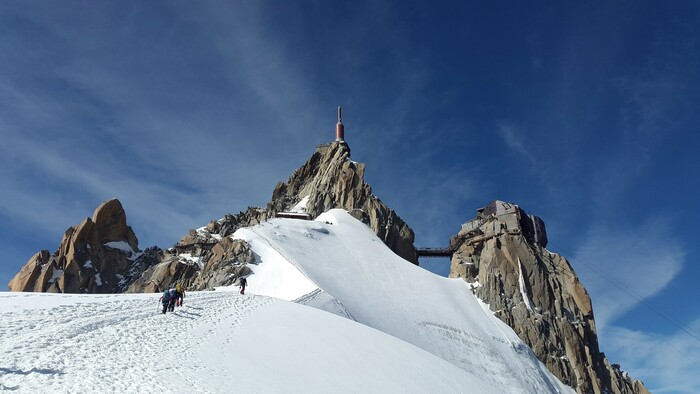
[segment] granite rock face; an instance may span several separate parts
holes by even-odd
[[[255,258],[247,243],[242,240],[233,240],[227,237],[218,239],[212,238],[207,239],[205,235],[201,235],[196,239],[201,242],[187,244],[189,248],[172,248],[165,252],[162,262],[146,270],[141,277],[132,283],[127,292],[139,293],[144,292],[159,292],[172,287],[179,283],[189,290],[199,290],[212,289],[218,286],[226,286],[234,284],[239,278],[250,273],[247,264],[255,263]]]
[[[251,207],[235,215],[228,214],[218,221],[212,221],[206,226],[196,230],[192,229],[171,248],[165,251],[161,263],[148,269],[128,288],[128,292],[158,292],[181,283],[187,290],[202,290],[231,285],[237,282],[239,278],[251,272],[247,265],[255,263],[254,255],[245,241],[229,238],[237,229],[252,226],[263,222],[272,215],[264,209]]]
[[[162,262],[151,266],[143,272],[141,276],[131,283],[126,292],[131,293],[157,293],[169,288],[173,288],[178,282],[187,287],[199,271],[199,266],[190,262],[181,260],[178,256],[173,256],[165,253]]]
[[[372,193],[371,185],[364,183],[365,164],[350,161],[350,149],[345,142],[334,142],[329,144],[319,146],[316,151],[304,165],[295,171],[287,181],[278,183],[273,193],[272,199],[267,208],[269,212],[301,211],[315,217],[332,208],[343,208],[368,225],[386,245],[398,255],[417,265],[417,257],[414,245],[414,232],[397,214]]]
[[[621,371],[617,365],[613,367],[599,349],[596,327],[590,297],[566,259],[546,249],[547,237],[544,222],[536,216],[528,215],[516,205],[500,201],[495,201],[478,211],[475,219],[462,225],[462,230],[451,239],[451,248],[454,252],[451,263],[450,277],[463,279],[472,284],[473,291],[481,299],[531,347],[533,351],[555,376],[580,393],[649,393],[643,384]]]
[[[129,288],[129,292],[158,291],[177,282],[184,284],[189,289],[203,290],[237,283],[239,278],[250,273],[249,264],[256,264],[255,259],[247,244],[241,240],[233,240],[229,237],[240,228],[253,226],[277,216],[313,218],[332,208],[343,208],[370,227],[392,250],[412,263],[418,263],[414,245],[414,233],[405,222],[372,193],[371,187],[364,183],[364,164],[350,161],[350,150],[344,142],[334,142],[319,147],[307,162],[293,173],[287,181],[278,183],[273,192],[271,200],[265,208],[251,207],[237,214],[229,214],[198,229],[193,229],[165,253],[163,263],[149,270]]]
[[[127,225],[125,212],[120,202],[116,198],[101,204],[95,211],[92,218],[87,218],[75,227],[67,228],[59,248],[52,255],[45,249],[32,257],[29,261],[9,283],[10,291],[60,292],[65,293],[108,293],[121,292],[148,267],[158,262],[161,257],[160,249],[155,248],[139,251],[138,241],[132,229]]]
[[[203,269],[201,274],[196,278],[192,287],[196,290],[200,290],[210,288],[217,286],[227,286],[233,284],[237,279],[250,273],[248,265],[255,263],[255,258],[251,249],[245,241],[237,239],[224,238],[212,248],[209,256],[207,256],[207,262]]]

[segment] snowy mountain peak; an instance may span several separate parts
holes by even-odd
[[[245,240],[257,257],[248,276],[249,293],[289,300],[326,311],[373,328],[418,347],[460,369],[457,380],[466,379],[472,384],[470,391],[508,393],[573,392],[554,377],[509,327],[494,316],[492,312],[472,294],[464,281],[440,277],[406,262],[387,247],[371,229],[342,209],[334,209],[318,216],[316,220],[273,219],[256,226],[239,229],[233,238]]]
[[[389,247],[398,255],[413,263],[417,263],[416,251],[413,245],[414,233],[400,217],[373,194],[370,186],[364,182],[365,165],[350,160],[350,148],[344,142],[333,142],[318,147],[304,165],[294,171],[286,182],[279,182],[272,193],[272,198],[265,208],[250,207],[245,211],[216,220],[198,229],[191,230],[174,247],[166,252],[159,266],[151,268],[129,288],[129,292],[155,291],[182,282],[197,290],[232,284],[247,273],[245,266],[250,260],[246,253],[235,253],[230,248],[221,246],[224,241],[239,229],[257,225],[277,216],[300,219],[312,219],[331,209],[342,208],[364,223]]]

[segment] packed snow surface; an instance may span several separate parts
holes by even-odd
[[[20,393],[107,392],[131,393],[162,392],[315,393],[348,392],[458,392],[476,387],[481,392],[493,392],[482,382],[440,358],[384,333],[316,309],[269,297],[223,292],[200,292],[187,295],[184,306],[166,315],[159,314],[158,296],[153,294],[124,295],[80,295],[0,293],[0,311],[3,317],[0,328],[0,390],[15,390]]]
[[[303,197],[300,202],[290,209],[289,212],[300,213],[305,213],[307,210],[307,205],[310,198],[310,196],[306,195],[308,196]]]
[[[512,331],[471,294],[466,282],[438,277],[397,257],[365,226],[342,210],[333,210],[312,221],[279,218],[254,227],[237,231],[235,237],[248,240],[258,260],[249,277],[246,296],[230,291],[233,287],[187,294],[184,306],[162,316],[157,294],[79,295],[28,293],[0,293],[0,389],[21,392],[121,392],[352,393],[516,393],[574,392],[554,378]]]

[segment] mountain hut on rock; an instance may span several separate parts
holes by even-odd
[[[545,248],[548,242],[547,235],[544,223],[539,217],[528,214],[515,204],[499,200],[495,200],[483,207],[478,209],[476,218],[462,225],[462,231],[467,232],[477,230],[486,223],[498,218],[498,222],[494,222],[494,226],[498,226],[499,228],[494,228],[489,231],[492,235],[499,234],[503,232],[521,233],[525,235],[528,240]]]

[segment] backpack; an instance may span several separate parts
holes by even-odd
[[[170,289],[169,292],[170,297],[173,298],[177,298],[177,291],[174,289]]]
[[[165,302],[169,301],[171,297],[170,294],[169,290],[165,290],[162,297],[162,300]]]

